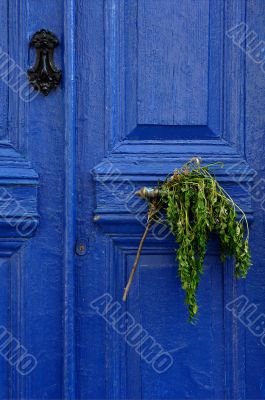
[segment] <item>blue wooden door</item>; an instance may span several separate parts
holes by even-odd
[[[262,0],[58,0],[1,0],[0,97],[1,133],[0,140],[0,275],[0,399],[166,399],[265,399],[264,258],[264,125],[265,76],[264,45],[264,26],[265,8]],[[213,239],[209,245],[198,296],[200,311],[196,325],[189,324],[182,291],[177,274],[173,239],[162,227],[155,227],[147,238],[139,268],[126,303],[122,303],[122,295],[144,227],[145,206],[133,193],[142,186],[152,186],[193,156],[200,156],[205,163],[224,161],[225,167],[216,171],[217,178],[244,210],[251,224],[251,245],[253,265],[246,281],[234,281],[232,262],[220,263],[218,243]],[[55,52],[55,64],[62,69],[62,83],[46,97],[26,91],[27,77],[25,72],[34,62],[34,51],[29,50],[29,41],[33,34],[44,27],[58,35],[60,43]]]
[[[77,46],[78,76],[77,96],[81,96],[78,108],[78,188],[79,198],[78,215],[83,231],[81,236],[89,238],[87,255],[80,258],[78,263],[77,344],[78,398],[153,399],[216,399],[265,398],[263,370],[265,365],[264,348],[260,340],[263,330],[249,328],[255,319],[262,325],[264,306],[264,288],[262,274],[264,267],[264,228],[262,224],[262,193],[263,135],[262,89],[265,82],[261,66],[250,52],[265,37],[261,22],[265,15],[264,1],[188,0],[107,0],[103,2],[83,2],[77,21],[77,32],[83,43]],[[121,301],[123,289],[132,266],[139,241],[144,229],[143,220],[144,204],[134,196],[135,190],[143,186],[151,186],[194,155],[200,156],[206,162],[223,161],[226,167],[217,171],[217,177],[243,208],[252,222],[251,240],[254,265],[246,282],[234,281],[232,263],[221,265],[218,246],[213,240],[209,245],[202,279],[198,294],[200,310],[197,325],[190,325],[184,303],[184,296],[177,274],[173,240],[162,230],[154,229],[145,245],[138,272],[125,305]],[[237,313],[244,303],[248,312],[240,320]]]

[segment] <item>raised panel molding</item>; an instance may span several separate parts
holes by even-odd
[[[188,1],[182,2],[163,1],[162,9],[160,0],[146,0],[137,2],[131,2],[131,9],[135,3],[137,26],[136,30],[137,50],[136,54],[137,60],[137,86],[136,90],[137,104],[137,124],[142,125],[183,126],[202,126],[207,125],[208,115],[207,107],[208,101],[208,61],[211,61],[208,56],[209,14],[209,0],[203,0],[197,3]],[[132,14],[130,6],[126,5],[126,19]],[[134,20],[129,20],[128,31],[133,30]],[[131,37],[130,33],[125,30],[126,39]],[[213,44],[219,46],[219,41]]]
[[[225,35],[226,30],[237,23],[245,20],[245,1],[229,3],[218,0],[194,3],[190,1],[179,2],[163,1],[163,7],[154,7],[156,13],[152,14],[152,1],[147,0],[139,2],[135,0],[128,2],[123,1],[107,0],[105,4],[105,21],[106,43],[105,53],[106,89],[106,151],[121,153],[131,144],[135,147],[135,142],[144,145],[146,152],[153,153],[154,149],[149,143],[154,141],[164,144],[167,140],[172,150],[177,153],[177,144],[183,140],[191,142],[198,141],[206,142],[212,139],[218,147],[224,142],[232,145],[237,153],[244,154],[244,102],[245,68],[244,56]],[[187,20],[191,7],[196,17],[192,28],[187,26]],[[185,35],[179,27],[183,23],[189,30],[190,36]],[[164,23],[167,13],[171,15],[168,23]]]
[[[189,157],[184,156],[176,158],[168,157],[167,159],[153,158],[142,158],[129,156],[120,158],[115,157],[111,157],[97,166],[93,171],[93,175],[95,182],[96,197],[95,220],[108,233],[127,232],[130,223],[130,229],[138,232],[142,230],[142,223],[146,210],[145,202],[134,195],[136,190],[143,186],[153,187],[175,169],[180,167]],[[221,158],[225,165],[224,168],[218,168],[214,170],[216,177],[226,190],[232,194],[234,199],[244,211],[249,219],[252,220],[251,192],[250,192],[253,181],[254,174],[254,170],[249,167],[248,164],[239,157],[235,158]],[[216,159],[205,158],[205,163],[210,163]]]
[[[106,234],[107,247],[106,256],[106,279],[107,291],[120,302],[128,268],[128,258],[134,256],[144,228],[146,208],[145,202],[134,195],[135,191],[143,186],[153,186],[193,156],[200,156],[206,165],[219,160],[224,162],[224,168],[216,168],[214,172],[217,179],[233,197],[247,215],[248,219],[252,220],[251,189],[255,172],[245,160],[245,57],[225,35],[227,29],[245,20],[245,1],[231,2],[217,0],[194,2],[188,0],[184,2],[162,0],[164,7],[159,7],[158,0],[128,1],[105,0],[105,159],[92,170],[95,186],[95,220]],[[239,351],[243,346],[245,333],[237,332],[232,315],[226,316],[222,309],[226,301],[240,291],[233,278],[232,262],[227,262],[221,271],[222,281],[213,279],[213,290],[220,290],[223,301],[216,309],[223,313],[222,327],[224,334],[224,369],[232,378],[217,384],[225,393],[226,397],[244,398],[244,370],[237,367],[244,364],[244,351]],[[107,397],[118,399],[128,397],[141,397],[142,393],[126,393],[142,387],[142,372],[134,354],[133,362],[139,370],[137,383],[128,381],[128,372],[132,364],[126,363],[126,345],[121,347],[120,340],[112,329],[107,329],[108,342]],[[204,62],[199,73],[192,57],[185,62],[185,48],[193,48],[181,34],[185,29],[177,29],[176,20],[185,25],[190,6],[197,7],[195,20],[189,32],[193,36],[203,28],[199,37],[194,38],[199,62]],[[144,247],[143,255],[155,256],[171,254],[175,245],[171,237],[159,241],[150,233]],[[133,297],[140,320],[141,305],[139,274],[134,283]],[[183,75],[177,71],[180,63],[190,67],[189,74],[196,73],[189,81],[185,80],[187,72],[184,67]],[[216,243],[210,243],[208,253],[217,257]],[[233,349],[229,348],[230,337],[235,337]],[[195,81],[197,85],[193,93],[189,92]],[[169,25],[161,23],[165,14]],[[201,6],[206,7],[207,12],[202,15]],[[164,36],[160,42],[156,43],[156,37]],[[130,311],[132,304],[129,299],[127,306]],[[179,76],[183,76],[183,82],[178,82]],[[220,392],[212,397],[221,398]],[[232,374],[234,370],[239,371],[239,375]],[[178,53],[183,49],[182,59]],[[215,315],[211,321],[215,326]],[[152,14],[152,3],[155,10]],[[216,262],[211,267],[216,268]]]
[[[190,34],[196,46],[200,46],[199,61],[206,57],[205,45],[207,48],[207,59],[201,68],[203,76],[198,85],[207,92],[207,102],[205,106],[205,94],[200,98],[195,87],[193,107],[202,106],[195,119],[184,99],[180,118],[174,104],[174,92],[178,91],[178,80],[181,73],[160,74],[164,67],[173,70],[184,41],[188,49],[192,48],[188,37],[182,36],[176,21],[185,25],[191,8],[195,6],[194,2],[173,2],[165,0],[162,8],[156,4],[152,13],[152,1],[146,0],[140,2],[133,0],[129,2],[112,0],[105,0],[105,30],[106,34],[105,59],[105,88],[106,114],[105,149],[106,159],[93,169],[96,191],[96,199],[95,220],[103,225],[106,232],[113,232],[129,223],[136,229],[141,229],[137,217],[127,204],[127,199],[133,197],[133,192],[143,185],[152,186],[194,156],[200,156],[205,164],[223,160],[225,167],[215,170],[215,174],[220,183],[224,185],[250,218],[252,213],[250,189],[253,180],[254,172],[248,165],[244,158],[245,128],[245,57],[225,35],[227,29],[245,20],[245,1],[235,2],[212,1],[204,0],[196,4],[197,9],[191,14],[196,16]],[[197,67],[193,58],[185,64],[198,81]],[[181,92],[182,98],[190,83],[182,81]],[[157,71],[158,65],[163,58],[165,64],[161,70]],[[169,22],[163,25],[163,18],[170,13]],[[162,110],[155,112],[160,100]],[[196,26],[198,32],[202,29],[200,35],[196,37]],[[169,86],[173,95],[169,98]],[[188,56],[183,49],[182,57]],[[167,41],[170,48],[165,49]],[[158,85],[159,79],[164,81]],[[207,107],[207,121],[205,111]]]
[[[37,194],[39,179],[37,173],[27,159],[28,123],[27,118],[30,107],[28,100],[23,101],[21,92],[25,95],[27,81],[25,72],[29,66],[28,41],[28,1],[22,0],[2,0],[1,5],[1,55],[0,94],[1,98],[0,113],[1,117],[0,134],[0,253],[1,275],[1,325],[5,326],[20,343],[26,344],[28,339],[26,326],[28,322],[28,315],[24,312],[27,296],[25,289],[25,283],[27,274],[23,268],[23,253],[17,251],[35,234],[39,219],[37,208]],[[2,398],[27,398],[29,392],[26,388],[30,387],[28,380],[18,374],[11,364],[4,362],[1,368],[1,380],[0,385]],[[25,266],[30,269],[32,265]]]
[[[0,257],[6,257],[10,256],[24,244],[26,240],[32,237],[38,225],[37,198],[38,175],[28,162],[15,150],[9,142],[1,142],[0,143],[0,235]]]
[[[1,102],[0,112],[1,116],[0,145],[0,257],[9,257],[23,245],[34,233],[38,224],[37,197],[38,175],[26,158],[27,150],[27,113],[29,109],[29,97],[23,101],[21,93],[19,89],[24,87],[23,91],[25,95],[27,80],[27,75],[22,73],[29,67],[27,27],[27,2],[21,0],[7,1],[3,2],[2,24],[3,28],[1,38],[1,74],[0,85]],[[6,59],[11,67],[6,71]]]
[[[135,318],[137,323],[142,323],[143,327],[148,329],[143,320],[143,311],[142,304],[146,304],[139,291],[152,288],[152,281],[154,277],[151,270],[146,269],[154,267],[152,258],[143,260],[145,256],[162,257],[174,257],[168,265],[174,269],[172,276],[172,288],[167,281],[168,294],[164,297],[160,296],[164,301],[161,313],[165,312],[167,304],[172,305],[169,299],[175,296],[174,301],[178,310],[177,315],[173,317],[173,311],[171,322],[177,324],[185,330],[186,325],[184,299],[180,297],[183,292],[178,282],[174,252],[175,244],[173,237],[159,242],[151,233],[147,238],[142,253],[142,262],[135,276],[133,284],[130,290],[130,295],[124,305],[124,311],[128,311]],[[128,354],[128,346],[123,338],[111,327],[106,326],[106,335],[110,344],[106,349],[107,368],[106,375],[106,390],[108,398],[119,399],[125,399],[129,397],[138,398],[141,394],[143,384],[142,380],[141,359],[132,348],[132,354],[134,367],[133,382],[130,382],[132,360],[127,358]],[[130,233],[126,232],[112,233],[107,236],[106,257],[106,293],[110,293],[115,301],[121,303],[122,293],[127,281],[138,246],[141,234],[137,233]],[[220,314],[215,314],[219,307],[224,307],[227,299],[242,293],[243,288],[237,285],[233,275],[233,266],[231,261],[227,261],[221,268],[219,261],[207,266],[211,275],[211,288],[217,294],[211,298],[213,302],[212,313],[212,323],[211,327],[218,339],[220,332]],[[241,394],[243,389],[237,384],[244,381],[244,370],[239,368],[244,359],[243,352],[224,346],[224,362],[226,371],[238,370],[238,376],[231,374],[229,381],[223,376],[224,382],[219,383],[227,395],[233,393]],[[239,332],[235,327],[236,321],[232,315],[223,313],[222,323],[225,343],[229,343],[232,335],[238,350],[243,347],[245,331]],[[219,256],[219,250],[216,242],[212,241],[208,245],[207,257],[212,260]],[[141,274],[144,272],[148,273],[150,278],[148,287],[141,282]],[[201,281],[201,291],[205,290],[206,277],[203,273]],[[162,267],[159,261],[155,261],[156,266],[164,268],[165,262]],[[213,365],[213,377],[218,375],[215,371],[216,365]],[[211,389],[214,393],[215,387],[213,378]],[[173,346],[168,344],[166,350],[171,350]],[[162,290],[162,280],[158,290]],[[156,301],[150,296],[148,301]],[[211,308],[208,303],[202,306]],[[181,328],[174,330],[178,333]],[[221,290],[218,296],[217,290]],[[173,358],[176,353],[172,352]],[[179,313],[180,309],[184,312]],[[234,352],[233,357],[230,355]]]

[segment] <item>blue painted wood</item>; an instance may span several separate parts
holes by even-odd
[[[1,111],[3,115],[1,129],[0,160],[0,190],[6,189],[25,210],[27,218],[35,218],[37,223],[40,216],[41,226],[37,237],[32,238],[33,232],[25,237],[20,236],[13,222],[20,217],[22,212],[20,208],[14,208],[11,203],[7,209],[6,202],[1,202],[1,229],[0,250],[2,271],[1,288],[1,312],[0,323],[38,360],[37,368],[28,375],[23,376],[1,356],[0,388],[2,398],[62,398],[63,388],[63,329],[62,325],[63,305],[63,250],[64,246],[63,231],[64,209],[63,178],[65,169],[64,164],[64,100],[61,88],[45,102],[40,96],[31,101],[24,101],[19,92],[6,83],[1,76]],[[1,46],[8,54],[10,66],[14,62],[16,66],[15,73],[26,71],[33,62],[34,54],[29,54],[28,42],[33,33],[41,27],[48,27],[63,38],[63,4],[44,1],[40,2],[16,0],[8,1],[2,0],[1,5],[1,13],[3,32],[1,39]],[[62,46],[56,53],[56,61],[62,66]],[[10,212],[11,222],[3,217],[3,210]]]
[[[232,398],[245,399],[251,387],[245,368],[251,353],[245,346],[246,329],[225,310],[226,303],[245,291],[245,283],[234,281],[231,261],[224,266],[219,263],[219,248],[214,239],[209,245],[205,271],[199,292],[201,308],[199,323],[194,327],[187,324],[182,292],[176,274],[172,237],[160,242],[150,235],[145,246],[143,257],[127,304],[122,306],[122,311],[128,310],[134,318],[172,353],[174,364],[165,374],[157,375],[116,332],[86,305],[97,296],[109,293],[119,302],[143,230],[142,217],[145,210],[144,205],[132,195],[142,185],[153,185],[192,156],[199,155],[207,162],[224,160],[225,168],[216,170],[216,177],[242,207],[254,225],[255,219],[251,190],[255,177],[253,165],[246,157],[246,81],[245,56],[225,35],[227,28],[245,20],[245,1],[225,2],[217,0],[212,2],[130,1],[107,0],[93,5],[82,2],[78,8],[78,35],[82,50],[78,56],[77,68],[80,85],[85,94],[81,96],[78,109],[78,161],[80,202],[78,215],[82,232],[89,232],[90,252],[78,262],[78,280],[77,359],[78,393],[80,398],[151,399],[165,399],[202,398],[207,399]],[[85,31],[93,34],[93,40],[89,34],[87,43],[81,40]],[[92,168],[93,183],[90,176],[84,179],[84,174]],[[256,354],[256,360],[262,365],[263,355]],[[261,370],[255,380],[263,382]],[[262,398],[262,389],[255,393],[257,398]],[[102,340],[106,346],[104,353],[101,346]],[[91,189],[96,197],[91,198]],[[260,279],[260,294],[263,286]],[[101,11],[104,3],[104,17]],[[86,344],[92,341],[91,347]]]
[[[65,69],[65,79],[64,83],[65,89],[65,174],[65,201],[64,244],[64,376],[64,390],[63,395],[65,399],[76,399],[75,380],[75,345],[76,341],[75,336],[75,266],[74,241],[76,237],[76,94],[75,45],[75,21],[76,15],[75,0],[69,0],[65,2],[64,15],[64,39],[67,46],[67,50],[64,57]]]
[[[76,33],[77,37],[77,84],[78,105],[77,110],[77,160],[77,190],[78,194],[77,227],[80,237],[89,239],[89,246],[87,254],[81,257],[77,257],[76,266],[77,307],[76,312],[76,337],[77,341],[76,356],[77,398],[95,398],[102,399],[106,397],[108,370],[105,366],[110,363],[106,358],[106,353],[102,346],[106,348],[110,346],[105,340],[105,321],[95,316],[90,308],[85,306],[93,299],[105,292],[105,282],[106,272],[110,266],[101,261],[106,251],[106,237],[100,228],[93,223],[93,213],[95,205],[94,196],[95,190],[92,176],[90,172],[94,166],[103,159],[105,151],[104,146],[105,123],[104,118],[105,107],[104,102],[104,87],[105,83],[104,64],[104,42],[105,38],[104,29],[104,1],[91,2],[82,0],[77,5]],[[88,346],[90,334],[93,339],[93,344]]]
[[[25,71],[34,62],[34,53],[28,50],[28,40],[37,29],[46,28],[56,33],[61,43],[55,53],[56,63],[63,71],[62,85],[47,97],[39,96],[27,103],[2,81],[0,56],[0,193],[5,188],[22,208],[15,207],[0,195],[0,321],[38,361],[37,367],[28,375],[22,376],[0,356],[0,397],[16,399],[200,399],[264,399],[265,350],[260,341],[225,309],[225,304],[243,293],[257,305],[260,314],[264,313],[264,212],[259,201],[253,199],[252,187],[264,176],[264,73],[224,33],[231,27],[245,20],[264,39],[264,0],[245,1],[203,0],[129,0],[57,0],[2,0],[0,18],[2,29],[0,45]],[[218,243],[214,238],[209,242],[204,272],[198,294],[200,309],[199,321],[195,326],[189,325],[176,269],[173,237],[160,240],[149,234],[127,304],[121,302],[122,293],[143,231],[144,203],[133,195],[140,186],[151,186],[194,155],[202,157],[205,162],[224,161],[225,168],[216,170],[217,179],[241,206],[251,223],[251,242],[254,265],[246,282],[235,282],[231,262],[220,264]],[[166,372],[159,374],[139,356],[145,344],[136,349],[89,305],[105,293],[119,303],[117,314],[127,311],[142,328],[142,338],[147,331],[172,357],[174,363]],[[35,230],[22,237],[15,225],[22,215],[36,224]],[[87,253],[81,256],[74,254],[75,242],[80,238],[87,241]]]
[[[172,125],[207,125],[208,115],[208,64],[209,60],[208,55],[209,39],[209,2],[205,0],[195,3],[191,1],[175,3],[171,1],[164,2],[162,10],[160,0],[145,0],[140,2],[131,1],[129,5],[125,5],[126,18],[130,18],[129,30],[131,30],[133,19],[137,19],[137,28],[138,45],[136,50],[137,54],[137,107],[138,123],[142,125],[146,124],[167,126]],[[137,9],[137,14],[130,14],[133,8]],[[210,6],[218,8],[219,4],[214,4]]]
[[[253,202],[253,207],[255,211],[255,217],[253,225],[251,241],[253,257],[253,267],[246,286],[246,295],[252,302],[258,306],[257,313],[252,317],[256,318],[259,314],[264,313],[264,287],[263,283],[265,254],[264,237],[264,202],[262,207],[262,200],[264,197],[264,187],[263,183],[265,178],[264,163],[264,126],[265,122],[263,109],[264,101],[265,76],[259,65],[254,63],[248,56],[246,59],[246,124],[245,128],[246,132],[246,158],[250,164],[256,171],[253,193],[256,198]],[[264,369],[265,363],[265,352],[264,347],[254,336],[248,329],[247,329],[245,347],[246,345],[246,398],[254,397],[261,398],[265,396],[264,379],[259,372]],[[264,40],[264,3],[259,0],[252,3],[247,2],[246,17],[246,21],[252,31],[256,32],[258,40]],[[257,197],[257,189],[260,188],[261,194]]]
[[[169,93],[176,93],[169,86],[170,78],[162,71],[167,70],[180,70],[180,65],[177,61],[180,56],[179,44],[171,48],[171,54],[163,44],[166,36],[168,22],[163,25],[163,21],[167,20],[165,13],[169,10],[176,9],[171,15],[172,20],[177,17],[178,13],[182,16],[180,24],[187,18],[194,4],[190,2],[183,3],[183,10],[181,14],[179,5],[172,5],[170,1],[163,5],[157,12],[156,20],[160,18],[160,26],[153,22],[154,30],[146,28],[146,36],[150,35],[149,51],[157,52],[157,57],[143,57],[144,63],[148,65],[148,78],[143,78],[143,74],[139,72],[142,68],[140,55],[142,51],[140,38],[141,22],[141,7],[137,7],[137,1],[119,2],[108,0],[106,4],[106,19],[105,23],[106,35],[106,116],[106,139],[111,149],[116,146],[121,150],[124,146],[117,146],[120,140],[124,140],[143,125],[142,140],[147,143],[148,139],[159,139],[163,143],[161,139],[161,129],[159,135],[154,135],[152,128],[156,131],[156,125],[164,125],[165,139],[169,139],[172,129],[172,125],[176,127],[175,134],[171,136],[171,151],[173,146],[172,139],[198,139],[193,131],[189,136],[184,128],[194,125],[207,132],[199,138],[209,139],[209,133],[213,132],[213,137],[221,136],[229,142],[238,142],[242,134],[243,123],[242,119],[244,103],[240,94],[244,88],[244,54],[236,53],[233,44],[228,42],[224,46],[225,36],[225,28],[224,21],[232,25],[236,23],[238,19],[244,20],[244,2],[238,2],[235,6],[235,12],[232,6],[227,8],[225,16],[222,1],[217,0],[210,3],[209,8],[210,19],[208,28],[210,36],[205,31],[205,20],[200,19],[200,4],[194,11],[194,17],[197,22],[197,30],[201,35],[197,35],[195,43],[200,43],[200,56],[204,57],[205,39],[207,43],[208,55],[207,61],[203,65],[195,64],[193,71],[194,77],[208,65],[208,80],[201,77],[202,91],[208,99],[207,108],[207,117],[196,122],[191,116],[190,108],[195,108],[204,115],[202,96],[196,96],[196,91],[194,87],[194,102],[190,104],[188,100],[182,103],[182,112],[186,112],[187,117],[181,117],[172,124],[172,118],[160,117],[152,122],[148,117],[146,121],[139,114],[145,93],[141,94],[141,88],[146,91],[148,98],[150,89],[145,80],[153,77],[154,90],[160,80],[160,73],[164,74],[164,98],[157,91],[157,98],[164,104],[159,113],[166,109],[171,111],[174,98],[170,97]],[[171,36],[178,36],[181,43],[185,43],[186,50],[193,46],[190,42],[194,39],[194,31],[189,36],[184,29],[180,35],[178,26],[171,24]],[[232,102],[237,109],[234,114],[230,108],[223,107]],[[234,77],[227,88],[224,83],[232,73]],[[186,58],[185,62],[192,70],[192,63]],[[151,146],[145,146],[147,151],[152,152],[153,141]],[[163,58],[163,63],[158,69],[157,62]],[[160,40],[155,40],[155,31]],[[233,60],[232,66],[226,59]],[[136,135],[135,139],[140,139],[140,135]],[[234,56],[230,56],[231,48]],[[184,78],[180,78],[180,86]],[[161,39],[158,34],[161,29]],[[202,152],[200,146],[197,151]],[[175,81],[173,76],[173,87]],[[155,9],[150,5],[151,10]]]
[[[66,213],[65,209],[66,189],[64,178],[66,169],[65,131],[66,123],[65,118],[66,112],[65,105],[68,101],[62,85],[47,97],[38,96],[32,101],[25,105],[26,127],[20,136],[26,136],[27,148],[27,157],[32,163],[39,176],[38,209],[40,217],[40,224],[36,235],[22,253],[17,261],[17,267],[20,271],[21,280],[19,284],[20,292],[14,287],[13,295],[19,305],[19,310],[13,322],[13,329],[22,342],[36,358],[38,362],[37,368],[28,375],[22,378],[17,372],[13,390],[13,398],[64,398],[64,365],[67,361],[64,355],[64,347],[65,281],[65,239]],[[55,61],[65,77],[65,67],[64,58],[66,50],[64,43],[64,5],[63,1],[42,0],[37,3],[33,0],[19,1],[19,6],[25,13],[19,16],[19,21],[25,28],[25,35],[23,39],[23,46],[26,50],[25,70],[33,64],[35,55],[33,50],[29,50],[28,45],[29,40],[35,32],[43,27],[49,29],[57,35],[61,43],[55,52]]]

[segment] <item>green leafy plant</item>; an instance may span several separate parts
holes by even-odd
[[[196,294],[201,275],[203,271],[203,265],[210,233],[215,232],[219,235],[221,250],[221,260],[225,262],[226,256],[233,256],[235,260],[235,276],[245,278],[251,264],[249,246],[249,231],[247,219],[243,211],[220,185],[209,171],[209,168],[221,163],[216,163],[202,167],[199,158],[193,158],[180,169],[175,170],[173,174],[155,188],[143,188],[137,193],[148,202],[148,218],[146,228],[139,245],[135,261],[126,287],[124,291],[123,300],[126,300],[140,257],[144,242],[153,223],[160,223],[161,212],[165,214],[166,221],[178,245],[176,256],[178,263],[178,269],[182,287],[186,293],[185,300],[189,311],[190,321],[193,321],[198,311],[198,306],[196,298]]]

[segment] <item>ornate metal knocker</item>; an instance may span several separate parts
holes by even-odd
[[[47,96],[51,90],[55,88],[59,85],[61,78],[61,70],[57,69],[54,63],[54,48],[58,46],[59,42],[58,38],[51,32],[43,29],[34,34],[30,42],[30,46],[34,47],[36,50],[36,58],[35,65],[30,69],[28,71],[29,80],[35,89]]]

